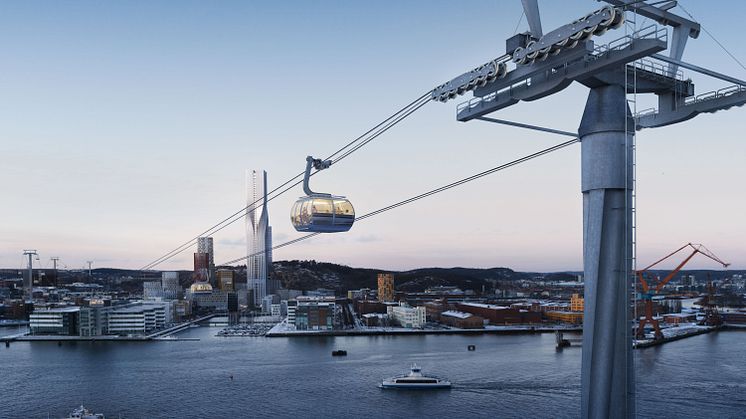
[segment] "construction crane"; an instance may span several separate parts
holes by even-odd
[[[642,288],[641,296],[644,306],[644,310],[643,317],[640,319],[636,334],[638,339],[644,339],[645,336],[644,331],[646,324],[652,324],[654,331],[654,339],[658,340],[663,338],[659,323],[653,316],[653,310],[652,297],[660,292],[665,285],[678,274],[681,269],[697,254],[701,254],[718,263],[727,268],[730,264],[723,261],[701,244],[688,243],[646,267],[635,272]],[[691,248],[692,252],[683,261],[654,287],[645,278],[645,273],[655,266],[672,257],[687,248]]]

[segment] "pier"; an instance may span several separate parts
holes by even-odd
[[[138,336],[120,336],[112,335],[90,336],[43,335],[31,335],[27,332],[0,337],[0,341],[4,342],[6,347],[9,347],[11,342],[15,341],[22,342],[78,342],[82,341],[87,342],[137,342],[160,341],[193,341],[199,339],[193,338],[179,338],[172,335],[188,328],[193,325],[210,319],[216,314],[210,314],[146,335]]]

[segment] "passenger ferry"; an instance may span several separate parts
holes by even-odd
[[[434,376],[426,376],[422,374],[420,367],[413,363],[410,374],[393,377],[382,381],[380,387],[384,389],[444,389],[452,387],[450,381]]]

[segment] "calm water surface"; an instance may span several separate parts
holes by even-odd
[[[572,348],[556,353],[553,335],[415,336],[311,338],[215,338],[216,328],[199,327],[188,330],[179,336],[201,338],[196,342],[98,343],[13,343],[10,348],[0,347],[0,417],[64,417],[80,403],[114,418],[187,417],[347,417],[366,418],[391,417],[532,417],[577,418],[580,394],[580,350]],[[665,418],[690,417],[746,417],[746,356],[741,349],[746,343],[746,332],[720,332],[637,351],[639,417]],[[447,377],[455,384],[452,390],[424,392],[381,391],[376,384],[383,378],[406,372],[412,361],[422,365],[424,372]],[[348,357],[330,357],[332,349],[347,349]],[[469,344],[477,345],[476,352],[466,351]]]

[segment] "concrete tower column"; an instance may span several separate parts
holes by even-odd
[[[634,380],[629,283],[631,277],[632,235],[631,201],[632,189],[632,134],[626,132],[625,118],[630,116],[624,87],[617,85],[605,85],[591,89],[579,129],[581,144],[585,300],[581,379],[582,388],[581,405],[583,418],[621,418],[634,417]]]

